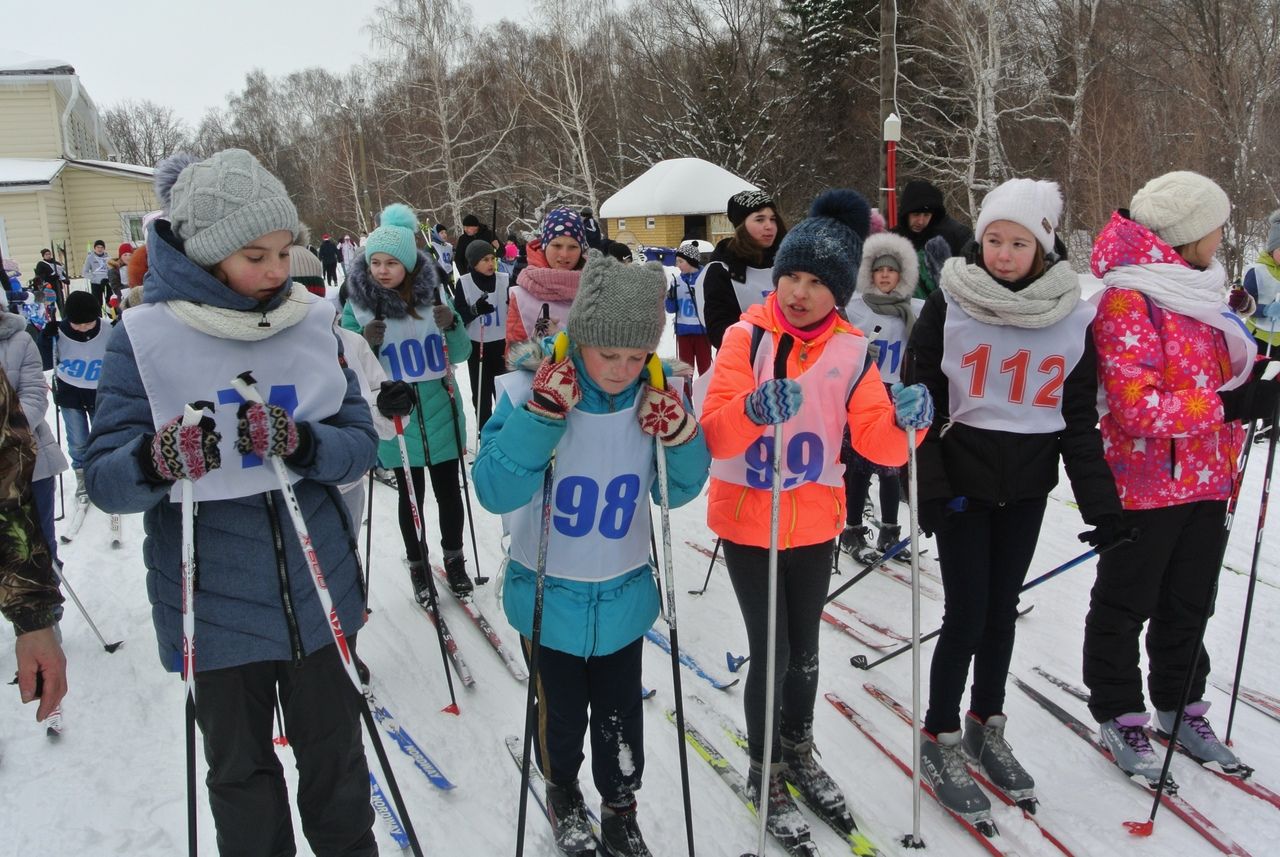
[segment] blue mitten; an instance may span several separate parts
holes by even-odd
[[[1280,319],[1280,299],[1267,304],[1263,310],[1263,315],[1269,320],[1275,320]]]
[[[803,402],[803,391],[798,382],[788,378],[764,380],[747,398],[745,404],[745,413],[751,421],[759,425],[774,425],[786,422],[797,414]]]
[[[896,423],[902,428],[926,429],[931,425],[934,414],[934,407],[931,395],[926,387],[921,384],[905,386],[901,383],[895,383],[891,388],[891,394],[894,402]]]

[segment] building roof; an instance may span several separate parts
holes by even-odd
[[[67,162],[60,159],[51,159],[0,158],[0,188],[10,188],[50,184],[61,171]]]
[[[35,56],[10,47],[0,48],[0,75],[17,75],[50,74],[66,75],[75,74],[74,68],[64,60]]]
[[[73,165],[93,169],[103,170],[115,173],[124,173],[152,180],[155,172],[154,168],[131,164],[109,161],[82,159],[72,159],[67,162]]]
[[[716,165],[698,158],[679,158],[661,161],[613,195],[600,206],[599,216],[605,218],[669,215],[688,215],[726,213],[728,199],[734,194],[744,190],[758,190],[756,186]]]

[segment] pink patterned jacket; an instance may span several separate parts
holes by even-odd
[[[1151,509],[1204,500],[1227,500],[1230,496],[1245,432],[1239,422],[1224,423],[1222,401],[1214,391],[1233,375],[1224,334],[1200,320],[1156,307],[1139,291],[1110,287],[1102,294],[1093,326],[1100,381],[1109,411],[1100,421],[1105,456],[1113,472],[1124,509]],[[1116,213],[1095,242],[1091,262],[1094,275],[1101,277],[1114,267],[1158,263],[1187,264],[1173,249],[1145,227]]]

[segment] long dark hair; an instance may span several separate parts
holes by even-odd
[[[775,215],[777,226],[777,233],[771,247],[763,248],[751,237],[747,230],[745,221],[736,227],[726,246],[728,252],[742,260],[750,267],[763,267],[765,259],[765,251],[777,248],[787,233],[787,227],[780,212],[770,206]]]

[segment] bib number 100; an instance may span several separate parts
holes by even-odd
[[[606,539],[616,540],[625,537],[629,531],[641,494],[641,480],[637,474],[623,474],[612,479],[604,486],[603,499],[600,484],[595,480],[582,476],[569,476],[559,481],[555,491],[553,521],[557,531],[568,537],[580,538],[596,530]]]
[[[820,435],[810,432],[801,432],[785,439],[785,455],[782,486],[786,490],[802,483],[817,481],[822,474],[825,464],[824,445]],[[746,450],[744,457],[747,467],[746,481],[749,487],[767,489],[772,487],[772,474],[774,437],[769,432],[762,436]]]
[[[437,374],[445,372],[446,365],[443,348],[443,338],[438,334],[430,334],[422,340],[408,339],[397,342],[388,342],[379,354],[386,362],[389,374],[393,380],[414,380],[422,377],[429,371]]]

